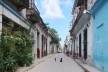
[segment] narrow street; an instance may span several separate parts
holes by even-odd
[[[63,54],[57,54],[53,56],[52,57],[47,59],[47,60],[32,68],[31,70],[27,71],[28,72],[84,72],[84,70],[74,62],[71,58],[66,56]],[[60,61],[60,57],[61,58],[63,59],[61,63]],[[55,62],[55,58],[56,56],[56,60]]]
[[[107,41],[108,33],[108,0],[0,0],[0,72],[108,72],[108,39]]]

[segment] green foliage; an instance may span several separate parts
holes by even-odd
[[[17,62],[19,66],[22,66],[27,65],[27,66],[31,64],[32,62],[32,43],[30,42],[32,42],[30,38],[31,37],[29,37],[26,35],[24,35],[19,32],[16,32],[14,33],[17,37],[19,37],[19,33],[21,35],[20,38],[17,38],[17,41],[15,42],[17,51]]]
[[[24,31],[16,30],[18,31],[13,31],[13,34],[9,35],[8,34],[8,33],[4,31],[1,36],[0,47],[0,72],[15,72],[18,66],[26,66],[24,65],[29,66],[32,62],[32,47],[33,43],[32,38],[29,32],[30,32],[30,30]]]
[[[16,60],[14,59],[15,53],[14,55],[15,50],[14,39],[10,36],[8,36],[3,33],[1,37],[1,45],[0,52],[1,50],[0,54],[1,58],[0,63],[1,68],[0,66],[0,72],[14,72],[16,70],[17,64],[16,62],[15,64]]]
[[[14,50],[15,52],[14,48],[15,50],[14,39],[9,36],[7,36],[4,34],[2,34],[1,38],[1,42],[0,55],[1,59],[0,57],[0,67],[1,65],[0,70],[2,72],[15,72],[17,65],[17,63],[15,63],[16,61],[14,58]],[[4,35],[6,36],[3,36]]]
[[[59,44],[59,43],[61,39],[60,37],[59,39],[59,36],[57,32],[54,28],[50,28],[49,26],[47,27],[52,36],[52,42],[50,43],[58,44]]]
[[[3,57],[3,52],[1,42],[1,38],[0,41],[0,71],[3,72],[3,60],[4,62]]]
[[[17,67],[16,59],[12,56],[8,55],[8,56],[4,58],[4,65],[3,63],[4,67],[3,69],[6,69],[3,71],[8,72],[15,72],[15,71]]]

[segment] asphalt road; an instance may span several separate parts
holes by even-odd
[[[84,71],[77,63],[76,65],[76,61],[75,63],[73,59],[72,61],[72,59],[68,57],[63,54],[55,54],[55,55],[50,58],[49,58],[43,62],[31,69],[32,70],[26,71],[29,72],[84,72]],[[60,62],[60,60],[62,57],[62,62]],[[56,62],[55,60],[56,57]]]

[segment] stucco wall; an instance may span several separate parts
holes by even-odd
[[[93,49],[94,47],[93,52],[93,57],[94,65],[98,68],[102,70],[102,72],[108,72],[108,37],[107,39],[108,35],[108,8],[107,10],[108,6],[108,1],[104,1],[102,5],[101,3],[101,8],[100,6],[95,14],[95,17],[93,21],[93,28],[94,32],[93,39],[94,37],[93,42]]]
[[[47,53],[50,54],[51,54],[51,43],[50,45],[51,40],[51,36],[48,36],[47,41]]]
[[[37,57],[37,31],[33,29],[31,29],[31,33],[35,34],[34,35],[34,39],[33,37],[34,43],[32,50],[33,58],[36,59]]]
[[[47,35],[43,29],[37,24],[36,23],[36,27],[40,34],[38,35],[40,36],[39,39],[39,43],[40,55],[41,58],[42,54],[41,56],[42,49],[42,34],[46,39],[47,37]],[[46,44],[43,49],[43,52],[45,50],[46,52]],[[47,47],[48,47],[48,46],[47,45]]]
[[[58,45],[54,44],[54,53],[57,53],[57,46]]]
[[[93,23],[92,25],[93,21],[93,18],[91,17],[89,22],[87,23],[89,23],[88,32],[88,55],[92,56],[93,43],[93,25],[92,27]]]

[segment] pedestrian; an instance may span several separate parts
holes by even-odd
[[[62,62],[62,58],[60,58],[60,62]]]
[[[56,63],[56,59],[55,57],[55,61]]]

